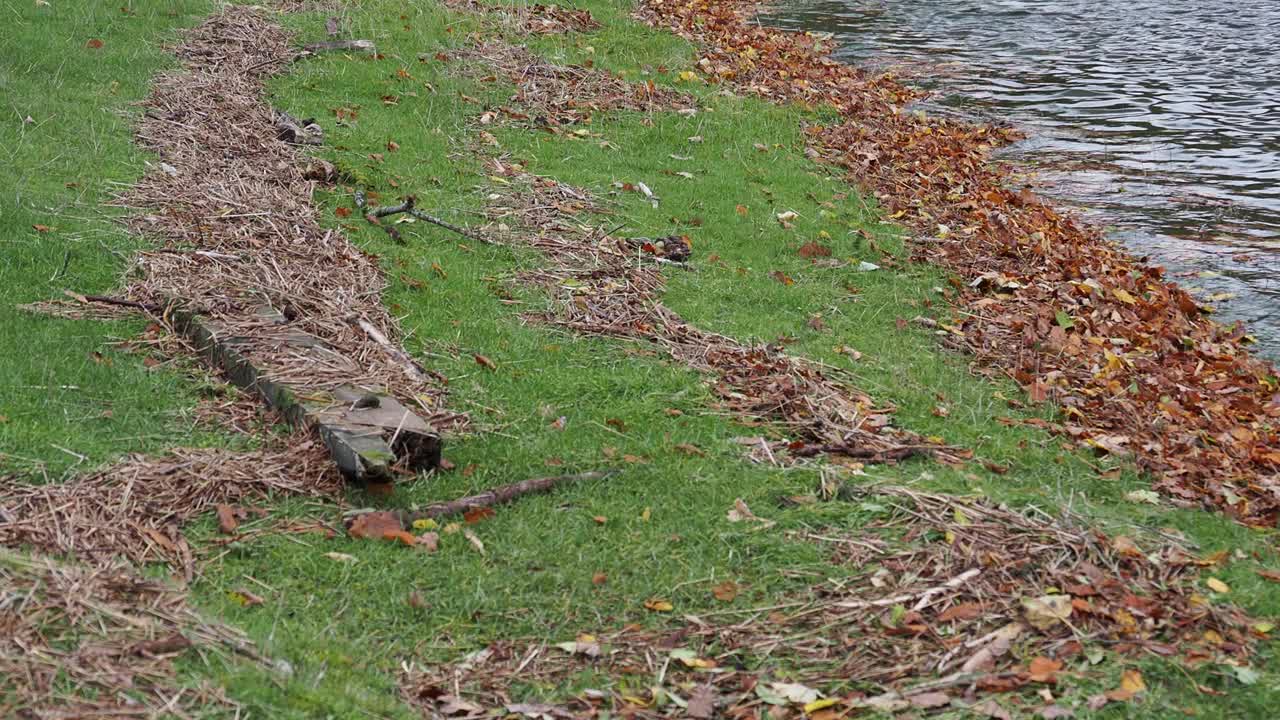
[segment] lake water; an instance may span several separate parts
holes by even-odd
[[[1032,180],[1042,191],[1112,228],[1111,236],[1160,265],[1217,308],[1222,321],[1244,320],[1263,354],[1280,360],[1280,0],[791,0],[767,15],[766,22],[782,27],[832,33],[840,47],[837,57],[853,64],[893,70],[913,84],[934,91],[924,108],[1011,122],[1027,132],[1028,138],[1005,155],[1033,170]]]

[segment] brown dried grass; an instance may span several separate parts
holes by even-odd
[[[426,711],[478,716],[522,700],[529,688],[561,688],[540,711],[555,717],[574,717],[605,709],[635,717],[684,717],[678,703],[656,704],[658,692],[687,699],[696,692],[710,695],[724,717],[750,717],[762,706],[756,687],[776,680],[804,684],[836,698],[835,715],[869,707],[887,709],[927,690],[970,703],[985,693],[1069,683],[1082,666],[1063,669],[1088,648],[1105,648],[1121,656],[1176,656],[1188,664],[1245,661],[1254,640],[1248,617],[1235,606],[1209,602],[1196,592],[1202,567],[1221,560],[1195,558],[1174,537],[1143,537],[1143,551],[1129,538],[1109,538],[1068,515],[1057,518],[1036,511],[1021,513],[990,504],[887,486],[862,493],[891,510],[890,518],[853,535],[836,530],[797,532],[794,537],[830,548],[833,562],[855,564],[863,571],[857,577],[828,581],[793,599],[764,607],[713,611],[656,632],[633,624],[612,632],[588,627],[568,650],[544,639],[499,641],[451,666],[410,667],[401,679],[405,698]],[[1022,601],[1061,592],[1073,601],[1068,619],[1038,628]],[[1061,663],[1052,680],[1037,679],[1030,665],[1037,657],[1039,669]],[[773,717],[802,717],[800,706],[770,708]],[[577,689],[590,673],[606,676],[590,692]],[[698,660],[692,665],[670,655],[677,648],[692,650]],[[856,688],[877,687],[883,694],[871,697]]]
[[[465,425],[465,417],[443,411],[443,386],[427,386],[387,348],[369,338],[357,323],[364,320],[390,339],[400,336],[379,298],[386,284],[374,259],[354,247],[340,233],[320,227],[311,198],[315,185],[303,178],[298,151],[278,138],[271,109],[262,101],[262,79],[277,58],[289,57],[289,36],[260,9],[232,5],[188,33],[176,52],[184,68],[158,77],[138,131],[139,141],[159,156],[154,168],[117,202],[137,213],[128,221],[132,230],[156,239],[160,246],[138,256],[129,298],[160,306],[175,299],[202,311],[236,337],[245,337],[244,353],[272,379],[288,383],[303,391],[321,391],[348,384],[389,392],[446,430]],[[302,331],[321,339],[332,351],[323,355],[290,351],[281,338],[288,331]],[[266,305],[291,319],[283,328],[259,312]]]
[[[488,40],[454,54],[455,59],[463,61],[461,72],[473,77],[503,77],[517,86],[517,93],[510,98],[508,106],[489,111],[481,116],[482,123],[506,119],[525,125],[554,131],[561,126],[578,124],[588,120],[595,112],[616,111],[652,112],[696,109],[698,103],[693,96],[656,86],[652,82],[630,83],[610,72],[578,66],[565,66],[554,64],[523,47],[500,40]]]
[[[475,0],[442,0],[442,4],[455,11],[477,14],[492,18],[515,32],[527,35],[541,35],[562,34],[570,32],[584,32],[601,27],[588,10],[563,8],[557,5],[533,4],[512,6],[484,4]]]
[[[27,556],[0,548],[0,716],[8,718],[117,718],[192,717],[210,712],[229,716],[240,709],[216,686],[180,687],[175,680],[174,658],[188,651],[242,654],[257,658],[246,636],[226,626],[207,621],[187,606],[185,592],[162,582],[143,579],[118,562],[92,567]]]
[[[101,471],[66,482],[45,484],[11,483],[0,503],[0,547],[23,547],[50,555],[70,556],[88,564],[104,564],[124,557],[136,564],[158,561],[170,563],[190,580],[194,575],[194,555],[181,530],[186,522],[219,504],[237,504],[278,495],[336,496],[342,482],[319,441],[305,436],[291,438],[266,450],[176,449],[158,458],[135,455]]]

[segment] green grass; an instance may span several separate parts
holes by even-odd
[[[130,105],[145,96],[151,76],[174,61],[159,45],[174,38],[174,29],[195,23],[214,6],[206,0],[170,0],[144,3],[56,2],[43,5],[25,0],[0,0],[0,16],[6,28],[0,39],[0,93],[5,99],[0,134],[0,221],[0,472],[52,477],[98,465],[126,452],[154,450],[211,439],[192,436],[184,415],[195,401],[195,389],[177,372],[147,369],[140,355],[120,352],[113,343],[137,335],[141,323],[76,321],[44,317],[17,310],[16,304],[63,298],[64,289],[89,294],[111,292],[138,242],[112,220],[117,215],[100,204],[142,172],[146,157],[131,144]]]
[[[556,641],[636,623],[667,623],[641,606],[653,595],[671,599],[679,615],[721,608],[709,588],[728,578],[746,588],[736,606],[767,605],[807,589],[815,578],[848,576],[857,569],[832,565],[816,547],[787,539],[785,530],[810,526],[856,530],[871,517],[866,507],[838,502],[784,510],[780,497],[812,493],[819,479],[811,469],[778,470],[746,462],[736,437],[761,433],[713,413],[703,379],[641,344],[578,337],[524,322],[519,313],[546,307],[541,295],[518,291],[519,306],[499,303],[494,289],[539,259],[528,253],[467,243],[431,225],[402,225],[403,246],[363,222],[345,225],[349,237],[380,257],[393,284],[385,299],[409,334],[408,347],[450,380],[452,407],[473,413],[480,432],[451,440],[446,453],[459,470],[401,486],[389,499],[351,494],[354,505],[409,507],[536,475],[619,466],[618,477],[523,500],[472,528],[487,546],[483,557],[458,534],[446,534],[436,555],[344,538],[268,534],[217,555],[194,588],[198,603],[248,631],[270,656],[290,662],[292,674],[271,676],[238,664],[187,665],[192,676],[212,675],[259,717],[410,717],[394,692],[400,660],[449,661],[494,639],[535,635]],[[1175,527],[1207,552],[1240,548],[1246,554],[1217,575],[1233,587],[1231,597],[1259,616],[1280,615],[1280,590],[1256,577],[1255,567],[1278,567],[1269,537],[1205,513],[1127,502],[1124,493],[1148,485],[1125,465],[1118,479],[1105,479],[1091,466],[1105,461],[1071,452],[1037,430],[1000,423],[1000,417],[1047,417],[1050,410],[1017,411],[1005,400],[1022,396],[1014,385],[973,377],[964,358],[941,351],[928,331],[900,322],[931,311],[946,277],[906,260],[896,233],[864,198],[803,156],[800,109],[776,107],[676,79],[696,56],[681,39],[630,22],[626,0],[582,0],[605,27],[593,33],[541,39],[531,45],[557,62],[583,61],[699,94],[704,109],[695,115],[621,113],[595,116],[584,139],[489,127],[509,159],[607,198],[613,215],[600,221],[635,236],[686,232],[694,241],[696,272],[670,271],[665,302],[695,325],[739,338],[786,342],[790,351],[840,367],[862,388],[897,407],[897,424],[968,448],[1011,471],[995,475],[976,463],[956,469],[921,461],[869,469],[868,482],[902,483],[1052,510],[1067,505],[1107,529]],[[462,45],[482,25],[424,2],[365,0],[344,9],[353,36],[375,39],[384,59],[313,58],[272,83],[273,102],[299,116],[319,116],[328,136],[324,154],[389,198],[412,191],[435,214],[470,223],[494,185],[470,145],[478,139],[468,122],[485,108],[461,97],[501,104],[512,88],[462,78],[455,63],[438,62],[433,55]],[[1263,681],[1246,687],[1211,668],[1195,673],[1196,680],[1228,692],[1224,698],[1196,694],[1184,674],[1162,662],[1143,665],[1152,696],[1140,704],[1105,709],[1098,716],[1164,718],[1190,707],[1201,717],[1263,717],[1280,697],[1280,681],[1269,646],[1257,660]],[[184,397],[178,380],[145,372],[125,356],[108,368],[83,363],[84,349],[72,348],[33,364],[75,381],[75,368],[114,377],[83,413],[106,401],[156,422],[155,433],[175,429],[153,415],[177,412],[182,402],[152,409],[150,396]],[[29,262],[41,271],[12,270],[17,300],[48,296],[62,247],[35,235]],[[127,178],[138,166],[115,114],[97,144],[115,150],[77,168],[85,178]],[[0,431],[49,438],[66,414],[31,399],[12,401],[19,410]],[[834,248],[836,257],[882,265],[875,273],[813,266],[796,249],[814,239]],[[129,327],[23,318],[50,333],[129,334]],[[724,519],[736,497],[780,525],[761,533]],[[662,200],[655,209],[636,194],[608,195],[617,181],[647,183]],[[333,508],[286,502],[272,509],[283,517],[334,516]],[[86,265],[73,287],[108,287],[115,271]],[[95,458],[119,449],[124,427],[94,433]],[[154,41],[156,28],[126,27],[106,47]],[[287,17],[307,38],[323,36],[323,15]],[[336,191],[319,198],[332,225],[350,196]],[[226,593],[244,586],[267,599],[264,605],[244,608]],[[61,183],[42,180],[39,206],[59,203]],[[1121,663],[1104,665],[1097,687],[1114,687]],[[31,456],[54,467],[58,453],[32,443]],[[106,128],[95,97],[76,107]],[[337,107],[359,108],[354,123],[335,124]],[[773,218],[786,209],[801,216],[788,231]],[[673,449],[682,442],[699,446],[706,456],[689,456]],[[73,226],[30,210],[32,223]],[[213,522],[194,528],[196,540],[213,537]],[[334,562],[327,552],[354,554],[355,564]],[[126,249],[131,241],[111,231],[112,249]],[[477,365],[476,352],[495,360],[496,372]],[[835,350],[843,345],[864,353],[858,362]],[[137,69],[133,98],[152,67]],[[795,280],[787,286],[769,276],[776,270]],[[83,148],[83,132],[62,140]],[[415,590],[426,607],[406,603]],[[47,41],[22,38],[24,49]],[[826,329],[808,325],[819,314]]]

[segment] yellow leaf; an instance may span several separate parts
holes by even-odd
[[[811,714],[817,711],[833,706],[838,702],[838,698],[825,698],[810,702],[804,705],[803,709],[805,714]]]
[[[1123,672],[1121,680],[1121,688],[1126,691],[1136,694],[1145,691],[1146,687],[1144,679],[1140,671],[1136,669],[1128,669]]]
[[[413,520],[413,525],[414,529],[422,531],[423,530],[433,530],[437,528],[438,524],[434,519],[426,518]]]
[[[1229,586],[1219,579],[1210,577],[1206,582],[1206,585],[1215,592],[1224,594],[1230,592]]]
[[[1131,305],[1136,304],[1136,300],[1132,295],[1122,288],[1113,288],[1113,295],[1120,301]]]
[[[652,598],[644,602],[644,607],[654,612],[671,612],[673,609],[673,604],[666,600],[656,598]]]
[[[447,524],[442,530],[447,534],[453,534],[458,532],[461,528],[461,524],[456,522]]]

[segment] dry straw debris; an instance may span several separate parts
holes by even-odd
[[[379,299],[385,284],[375,259],[358,250],[339,233],[321,228],[311,199],[315,184],[304,178],[298,151],[278,137],[273,110],[262,101],[262,79],[279,60],[291,58],[288,35],[259,8],[233,5],[187,33],[176,52],[183,69],[158,77],[138,130],[138,140],[158,156],[150,171],[117,202],[135,213],[128,219],[131,229],[156,240],[158,246],[138,255],[127,299],[167,323],[161,310],[176,302],[199,313],[224,336],[237,338],[236,349],[270,381],[286,384],[302,397],[319,397],[344,385],[389,392],[438,430],[458,429],[467,419],[443,408],[444,387],[414,365],[392,341],[400,333]]]
[[[509,105],[481,114],[480,122],[484,124],[498,120],[510,120],[526,126],[558,132],[560,127],[576,125],[589,121],[593,112],[626,110],[648,112],[696,109],[697,101],[692,96],[656,86],[652,82],[630,83],[609,72],[580,66],[566,66],[554,64],[522,47],[499,40],[488,40],[454,54],[454,58],[462,62],[462,72],[481,79],[502,77],[517,86],[517,93],[510,98]]]
[[[543,35],[562,34],[570,32],[587,32],[601,26],[587,9],[573,9],[538,3],[511,6],[486,4],[475,0],[442,0],[443,5],[456,11],[473,13],[496,19],[514,31],[522,34]]]
[[[452,665],[424,668],[411,664],[401,680],[408,701],[440,716],[479,717],[518,713],[533,717],[584,717],[608,711],[632,717],[694,717],[695,699],[708,706],[706,717],[756,717],[766,707],[772,717],[803,717],[825,710],[833,718],[871,709],[890,711],[973,705],[985,694],[1067,686],[1089,676],[1108,677],[1120,674],[1111,663],[1098,664],[1102,647],[1119,657],[1174,656],[1187,663],[1247,663],[1256,636],[1248,617],[1232,606],[1210,601],[1199,590],[1202,569],[1223,559],[1195,557],[1173,539],[1142,538],[1143,550],[1131,538],[1106,536],[1075,524],[1074,519],[1015,512],[992,505],[887,486],[865,494],[864,501],[884,505],[887,518],[855,536],[832,530],[797,533],[796,538],[829,547],[833,562],[857,565],[861,574],[816,586],[806,594],[762,608],[735,608],[698,615],[661,631],[633,625],[603,633],[594,628],[558,644],[542,640],[497,642]],[[1134,693],[1122,687],[1091,700],[1095,705],[1130,699]],[[723,585],[706,589],[719,600],[736,598]],[[529,701],[530,688],[552,689],[550,697]]]
[[[1052,399],[1063,407],[1064,423],[1055,429],[1103,452],[1131,455],[1156,477],[1155,486],[1182,504],[1216,507],[1246,523],[1274,528],[1280,516],[1280,380],[1273,366],[1250,355],[1243,328],[1221,326],[1204,316],[1194,299],[1154,268],[1107,241],[1098,230],[1015,187],[1012,172],[991,160],[991,150],[1014,139],[1010,130],[911,113],[905,106],[920,95],[889,77],[870,77],[831,58],[831,47],[815,36],[768,28],[754,21],[754,0],[644,0],[639,13],[651,23],[674,30],[703,48],[697,66],[706,79],[778,101],[832,106],[842,115],[839,124],[807,128],[814,151],[874,191],[895,217],[912,226],[924,240],[920,253],[961,275],[953,294],[960,311],[957,331],[982,364],[1013,376],[1037,402]]]
[[[602,210],[585,191],[520,171],[500,160],[492,160],[491,173],[509,178],[509,183],[493,195],[487,213],[493,228],[507,227],[512,241],[537,249],[546,260],[538,269],[523,272],[520,279],[541,286],[553,300],[553,310],[544,316],[530,318],[590,334],[643,340],[656,344],[676,360],[709,376],[722,410],[743,421],[779,426],[788,436],[785,442],[761,443],[766,460],[777,462],[779,455],[803,456],[826,454],[870,462],[893,462],[919,453],[954,462],[964,453],[935,444],[889,425],[889,408],[881,406],[847,382],[833,378],[834,371],[787,355],[776,346],[750,345],[693,327],[660,302],[663,285],[661,265],[625,238],[614,237],[580,216]]]
[[[210,711],[233,716],[239,707],[214,686],[181,687],[175,679],[174,659],[186,652],[234,653],[257,657],[245,636],[223,625],[208,622],[187,606],[185,592],[158,581],[144,579],[116,562],[94,567],[34,558],[0,548],[0,716],[8,718],[112,718],[189,717]]]
[[[56,556],[70,556],[88,564],[103,564],[125,557],[138,565],[159,560],[181,570],[189,581],[194,574],[194,555],[182,533],[182,525],[219,504],[239,504],[278,495],[336,496],[340,489],[340,479],[318,440],[302,436],[268,450],[176,449],[160,457],[133,456],[100,472],[60,483],[38,484],[11,482],[0,502],[0,547],[23,547]]]

